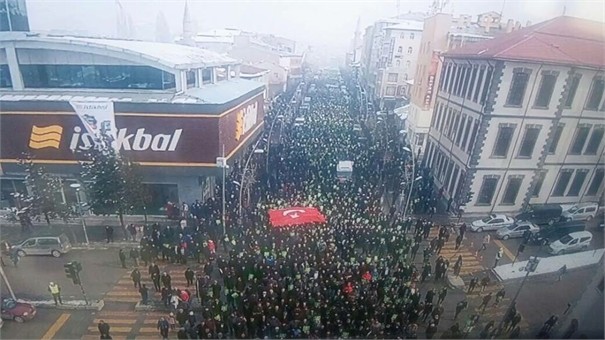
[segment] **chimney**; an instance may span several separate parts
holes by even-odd
[[[516,21],[515,28],[515,30],[517,30],[521,28],[521,23],[518,21]]]
[[[507,22],[506,27],[506,33],[509,33],[513,31],[514,25],[514,21],[513,19],[509,19]]]

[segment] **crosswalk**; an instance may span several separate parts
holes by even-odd
[[[102,320],[111,326],[110,330],[110,334],[114,340],[131,339],[159,339],[160,336],[156,326],[160,317],[168,315],[164,312],[150,312],[120,311],[105,310],[98,313],[92,323],[93,325],[89,326],[86,334],[81,337],[81,340],[99,340],[99,332],[97,327],[98,323]],[[176,332],[172,330],[171,338],[176,336]]]
[[[474,252],[469,249],[469,245],[464,240],[459,249],[455,250],[455,241],[456,235],[450,235],[449,242],[446,242],[438,256],[442,256],[450,262],[449,270],[453,271],[454,264],[460,255],[462,258],[462,266],[460,272],[460,276],[463,277],[469,276],[486,270],[485,266],[480,262],[480,258],[477,257]],[[431,230],[425,246],[428,246],[428,242],[435,237],[438,237],[439,228],[433,227]]]
[[[110,325],[110,334],[114,340],[131,339],[160,339],[160,335],[157,329],[157,323],[160,317],[167,317],[169,313],[160,311],[143,312],[134,310],[134,305],[140,301],[140,295],[130,276],[131,270],[124,270],[124,274],[104,297],[104,300],[106,304],[104,309],[96,314],[81,338],[83,340],[99,339],[98,323],[102,320]],[[173,287],[178,288],[186,288],[186,280],[183,274],[187,266],[179,265],[168,265],[163,268],[160,266],[162,272],[167,271],[171,276],[171,282]],[[161,296],[160,293],[155,291],[151,279],[147,273],[147,268],[138,267],[142,274],[141,284],[146,284],[149,289],[149,299],[152,301],[159,301]],[[170,338],[176,338],[176,331],[171,331]],[[197,269],[192,265],[192,269]]]
[[[104,297],[105,302],[128,303],[136,303],[140,301],[140,295],[131,278],[129,270],[112,288]],[[162,270],[170,274],[171,278],[172,287],[179,288],[186,288],[186,280],[184,276],[185,266],[176,266]],[[152,280],[147,273],[147,268],[140,267],[139,269],[142,275],[141,284],[146,284],[149,289],[150,299],[160,299],[160,293],[155,291]]]

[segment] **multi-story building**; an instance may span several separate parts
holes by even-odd
[[[455,17],[449,14],[438,13],[426,19],[424,23],[422,38],[417,58],[417,66],[414,71],[414,84],[411,91],[411,105],[407,122],[407,130],[410,141],[416,145],[416,153],[423,154],[426,149],[426,143],[436,98],[434,89],[439,85],[442,63],[439,55],[451,49],[461,47],[467,44],[489,39],[511,31],[519,27],[519,23],[515,24],[510,19],[505,26],[500,23],[500,14],[493,12],[478,14],[477,20],[473,22],[471,15],[462,15]]]
[[[394,25],[390,26],[385,29],[386,34],[380,61],[377,81],[380,89],[381,107],[392,110],[399,106],[406,104],[409,99],[406,95],[408,85],[407,81],[413,79],[413,74],[416,68],[416,62],[420,45],[423,26],[422,21],[415,21],[407,20]]]
[[[602,200],[603,196],[605,111],[604,95],[605,85],[605,28],[603,24],[582,19],[563,16],[489,40],[467,45],[445,54],[441,81],[438,89],[433,119],[431,123],[427,153],[423,161],[431,170],[435,184],[454,208],[461,206],[466,212],[479,213],[518,211],[528,204],[555,203],[570,203]]]
[[[426,16],[422,13],[407,13],[394,18],[380,20],[365,29],[363,40],[362,54],[360,59],[361,63],[360,71],[361,71],[362,84],[368,94],[368,100],[374,103],[377,108],[382,108],[384,103],[381,103],[382,95],[386,90],[389,72],[385,72],[389,60],[394,58],[394,53],[389,57],[392,45],[394,49],[397,43],[395,40],[402,40],[401,38],[396,39],[396,33],[391,33],[387,28],[406,22],[422,22]],[[414,34],[414,38],[420,40],[420,37],[416,38],[415,35],[419,32],[415,29],[411,29],[407,34]],[[417,49],[412,48],[412,54],[416,53]],[[403,54],[407,53],[408,49],[402,50]],[[404,23],[400,29],[406,29]],[[411,28],[413,24],[408,24],[407,28]],[[399,41],[401,47],[405,42]],[[398,95],[396,87],[394,96]],[[411,78],[411,72],[407,75]],[[406,67],[404,63],[401,67]],[[401,72],[402,77],[405,72]]]
[[[210,51],[184,45],[140,41],[62,36],[47,36],[26,32],[1,32],[0,37],[0,200],[1,207],[12,204],[11,193],[25,191],[24,172],[19,163],[24,154],[31,154],[36,163],[44,165],[49,172],[60,176],[64,185],[58,196],[67,203],[75,203],[75,190],[68,185],[77,181],[83,152],[91,147],[94,139],[73,106],[73,101],[91,106],[104,105],[115,122],[117,148],[121,154],[141,165],[142,180],[152,195],[153,202],[147,207],[149,212],[158,213],[167,201],[175,202],[201,200],[213,195],[217,176],[221,174],[215,160],[224,154],[230,165],[240,158],[244,150],[262,130],[264,111],[264,83],[239,78],[239,65],[236,60]]]

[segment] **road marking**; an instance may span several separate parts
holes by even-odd
[[[48,339],[53,339],[56,334],[67,321],[70,318],[71,314],[66,313],[62,313],[59,317],[52,325],[42,337],[41,339],[45,340]]]
[[[110,329],[110,334],[113,333],[130,333],[132,329],[132,327],[117,327],[111,326]],[[98,326],[90,326],[92,327],[88,327],[88,331],[91,332],[98,332]]]
[[[97,324],[102,320],[106,323],[109,323],[110,325],[117,324],[135,324],[137,320],[136,319],[94,319],[93,323]],[[133,315],[135,318],[139,316],[137,315]]]
[[[502,248],[505,256],[509,258],[509,260],[513,261],[515,256],[514,255],[503,243],[498,240],[494,240],[494,243],[498,246]]]

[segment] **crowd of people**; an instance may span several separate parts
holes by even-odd
[[[143,262],[156,291],[160,291],[164,305],[172,309],[172,313],[159,320],[157,328],[165,339],[173,328],[179,338],[206,339],[231,338],[431,338],[439,334],[444,338],[461,338],[470,333],[481,319],[480,313],[472,313],[466,323],[456,321],[446,329],[442,323],[448,291],[444,281],[451,262],[439,254],[446,242],[455,242],[459,247],[464,231],[447,226],[436,226],[428,219],[404,218],[400,207],[385,211],[382,201],[386,183],[397,183],[397,188],[409,188],[409,181],[423,174],[422,170],[409,168],[411,154],[405,152],[403,138],[375,138],[355,114],[354,98],[332,95],[326,86],[326,79],[319,78],[308,92],[312,99],[310,109],[304,114],[304,124],[290,124],[295,118],[288,106],[289,100],[279,100],[267,119],[269,123],[279,115],[285,116],[279,145],[272,147],[269,161],[258,161],[259,186],[239,217],[237,185],[242,169],[236,165],[227,183],[227,223],[222,227],[221,202],[216,199],[171,208],[171,217],[180,214],[181,220],[177,227],[149,226],[134,232],[133,238],[140,239],[140,247],[128,251],[133,263]],[[326,216],[327,223],[284,227],[273,227],[268,218],[268,210],[293,206],[314,206]],[[156,263],[159,259],[191,266],[184,272],[189,287],[172,287],[169,273],[162,273]],[[411,208],[421,213],[433,211],[436,198],[420,183]],[[355,162],[351,180],[339,181],[336,175],[336,164],[344,159]],[[132,275],[134,284],[144,295],[139,270]],[[458,276],[463,263],[460,256],[453,267]],[[125,267],[128,252],[121,249],[120,259]],[[438,230],[438,237],[429,238],[432,227]],[[364,126],[361,134],[353,128],[358,124]],[[200,304],[191,303],[195,295]],[[385,123],[386,135],[392,132]],[[469,305],[465,300],[457,305]],[[420,251],[422,259],[416,260]]]

